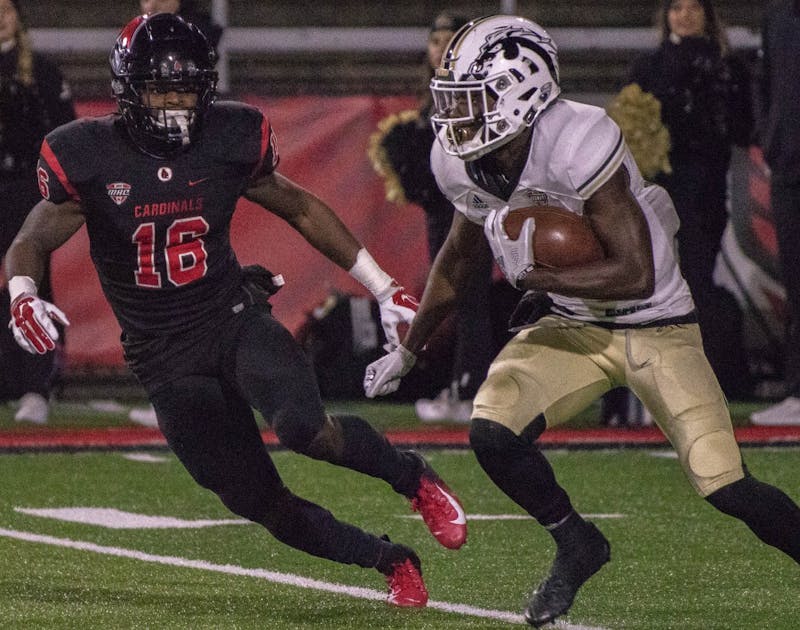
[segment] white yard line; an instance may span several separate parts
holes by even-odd
[[[16,507],[15,511],[24,514],[67,522],[73,522],[114,529],[175,529],[198,528],[233,525],[254,525],[251,521],[243,519],[185,519],[153,515],[146,515],[119,510],[115,508],[80,507],[58,508],[28,508]]]
[[[259,569],[251,569],[233,565],[221,565],[199,560],[152,554],[130,549],[100,545],[84,541],[80,541],[0,528],[0,536],[13,539],[111,556],[121,557],[163,565],[195,569],[232,575],[257,578],[273,583],[337,594],[368,600],[386,600],[386,593],[371,589],[321,581],[297,575]],[[523,617],[515,613],[431,600],[427,607],[445,612],[503,621],[514,624],[525,624]],[[602,628],[558,622],[554,627],[566,630],[603,630]]]

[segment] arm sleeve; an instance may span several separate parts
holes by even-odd
[[[239,102],[219,101],[212,106],[204,123],[204,135],[212,138],[214,156],[225,162],[241,165],[253,179],[272,173],[276,168],[279,162],[276,136],[267,117],[259,108]]]

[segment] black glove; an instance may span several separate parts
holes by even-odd
[[[285,280],[281,274],[275,274],[260,265],[249,265],[242,268],[243,276],[243,284],[244,288],[257,294],[265,294],[266,299],[272,296],[285,284]]]
[[[547,293],[539,291],[529,290],[523,296],[520,300],[509,318],[508,326],[509,332],[517,332],[536,323],[540,319],[551,312],[553,302]]]

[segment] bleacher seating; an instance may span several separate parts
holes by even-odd
[[[334,52],[239,51],[230,53],[229,87],[233,93],[252,92],[276,95],[307,93],[339,94],[352,93],[407,94],[419,89],[425,27],[442,6],[453,6],[466,15],[482,15],[500,9],[504,3],[466,0],[452,3],[407,0],[388,2],[334,0],[307,2],[284,0],[257,2],[250,0],[228,0],[228,27],[299,28],[405,28],[419,35],[419,41],[409,41],[404,51],[359,51],[356,44],[349,50]],[[516,3],[517,13],[535,19],[550,29],[630,27],[644,29],[650,28],[659,0],[521,0]],[[24,9],[29,26],[34,29],[75,28],[117,29],[138,11],[138,0],[104,3],[88,3],[83,0],[25,0]],[[561,47],[562,81],[566,92],[609,92],[615,90],[635,53],[621,40],[618,46],[603,45],[593,49]],[[108,75],[105,52],[62,50],[51,53],[60,64],[79,97],[94,98],[108,96]],[[717,2],[720,15],[727,25],[757,30],[762,10],[761,4],[747,0]]]

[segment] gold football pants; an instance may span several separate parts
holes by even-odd
[[[519,332],[496,357],[474,401],[473,417],[496,421],[519,435],[530,422],[543,413],[549,428],[559,425],[590,405],[609,389],[623,385],[629,387],[642,401],[677,452],[682,467],[696,491],[704,497],[744,476],[739,448],[735,440],[726,400],[704,353],[698,324],[687,324],[613,330],[555,316],[547,316],[532,327]]]

